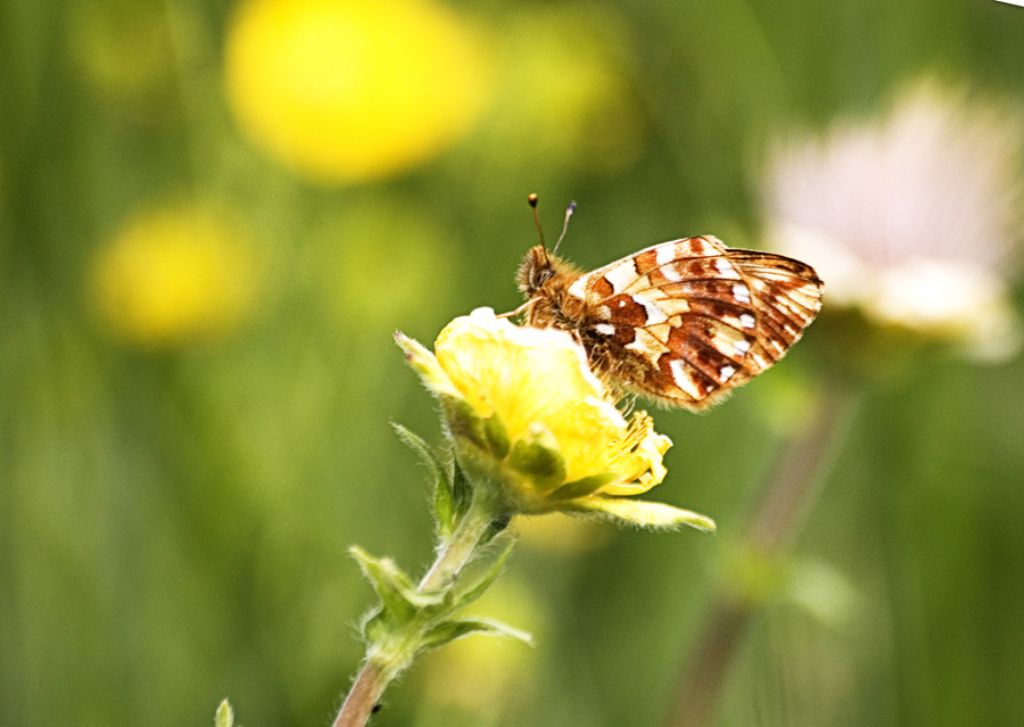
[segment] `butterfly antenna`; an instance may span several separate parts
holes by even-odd
[[[552,255],[556,253],[562,241],[565,237],[567,232],[570,220],[576,209],[576,201],[571,201],[566,210],[562,229],[559,238],[558,238],[552,251]]]
[[[546,244],[542,227],[539,217],[538,208],[538,196],[535,192],[528,195],[528,203],[531,207],[533,218],[539,237],[542,247],[546,248]]]

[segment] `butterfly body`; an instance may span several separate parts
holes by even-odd
[[[798,261],[768,253],[730,249],[711,235],[670,241],[652,246],[590,272],[583,272],[539,246],[530,249],[520,267],[516,281],[527,300],[527,323],[540,327],[554,327],[570,331],[586,349],[591,367],[618,391],[636,394],[663,404],[698,410],[710,405],[781,359],[820,310],[822,283],[810,267]]]

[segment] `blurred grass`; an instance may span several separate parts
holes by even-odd
[[[238,131],[222,91],[223,42],[233,6],[176,0],[152,4],[117,1],[72,8],[59,2],[5,3],[0,15],[0,724],[194,724],[208,722],[220,698],[230,696],[243,725],[325,723],[360,658],[353,627],[370,598],[344,548],[355,542],[415,569],[429,558],[430,534],[422,472],[389,432],[390,419],[433,434],[432,406],[390,344],[393,328],[427,341],[447,320],[480,304],[506,310],[517,304],[511,273],[534,235],[523,198],[537,190],[550,228],[570,197],[581,203],[563,251],[591,267],[658,240],[712,230],[739,247],[757,244],[758,226],[750,171],[770,134],[791,124],[815,128],[844,113],[874,108],[901,81],[930,72],[1024,100],[1024,10],[993,2],[695,2],[459,3],[453,7],[491,33],[500,79],[492,111],[454,148],[388,182],[335,188],[313,186],[291,176]],[[1024,363],[982,370],[934,355],[872,391],[798,548],[835,569],[857,594],[849,622],[826,626],[784,599],[766,609],[752,628],[723,701],[720,724],[1024,724],[1024,630],[1022,507]],[[777,412],[820,366],[816,327],[785,364],[706,417],[662,411],[657,423],[676,442],[660,497],[716,516],[721,531],[715,538],[618,532],[581,555],[521,551],[507,576],[527,583],[544,623],[525,698],[513,694],[483,714],[438,705],[423,670],[415,670],[389,694],[378,724],[660,724],[713,585],[783,435]],[[137,211],[183,199],[222,205],[245,221],[263,273],[259,297],[247,318],[220,338],[151,349],[113,335],[88,297],[91,260]],[[598,78],[594,91],[562,106],[565,78]],[[595,134],[624,133],[609,164]]]

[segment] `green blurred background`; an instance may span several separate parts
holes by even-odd
[[[392,434],[391,419],[438,439],[433,407],[391,342],[396,327],[426,342],[451,318],[484,304],[505,311],[517,305],[513,269],[535,237],[524,196],[535,190],[552,233],[569,198],[580,204],[563,252],[588,268],[663,239],[711,231],[738,247],[759,245],[756,162],[774,135],[877,109],[895,88],[924,74],[1018,100],[1024,99],[1024,9],[991,1],[630,0],[626,2],[395,3],[357,12],[376,74],[354,79],[338,109],[324,103],[324,122],[299,103],[344,86],[347,56],[330,53],[360,44],[331,19],[346,2],[261,3],[101,0],[76,4],[41,1],[0,5],[0,723],[7,725],[203,725],[228,695],[244,725],[328,724],[362,656],[354,628],[372,597],[345,551],[354,542],[417,571],[429,562],[432,543],[423,470]],[[1024,362],[982,367],[927,350],[883,379],[868,379],[792,557],[790,583],[767,590],[725,683],[718,725],[1024,725],[1024,446]],[[681,671],[721,583],[761,578],[739,549],[749,512],[815,389],[845,352],[826,315],[783,364],[706,416],[660,411],[657,426],[675,441],[657,498],[713,515],[718,535],[644,533],[556,521],[525,528],[519,550],[485,612],[536,632],[537,647],[470,639],[421,660],[388,694],[378,725],[657,725],[666,721]],[[314,35],[321,47],[291,69],[265,52],[298,25],[288,13],[328,14]],[[417,101],[427,79],[441,91]],[[407,91],[416,103],[387,105]]]

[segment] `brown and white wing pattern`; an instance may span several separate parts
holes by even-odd
[[[780,359],[814,316],[820,303],[820,283],[808,267],[777,255],[729,250],[716,237],[702,236],[661,243],[576,278],[566,291],[568,301],[581,304],[573,317],[594,364],[615,386],[667,404],[699,410]]]
[[[804,330],[816,317],[822,305],[823,284],[811,267],[797,260],[778,255],[755,251],[730,249],[728,253],[731,261],[738,267],[751,288],[757,314],[757,342],[750,352],[744,368],[735,384],[739,385],[770,367],[784,356],[800,338]]]

